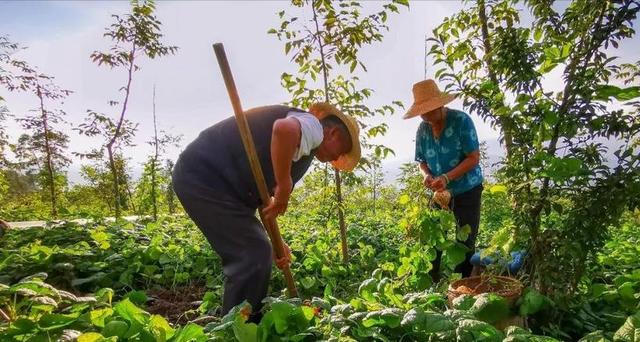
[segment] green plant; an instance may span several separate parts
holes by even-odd
[[[632,144],[640,132],[636,106],[632,100],[640,96],[639,87],[620,88],[611,84],[619,67],[611,63],[616,59],[605,48],[618,46],[633,37],[632,23],[640,9],[637,1],[604,2],[574,1],[561,11],[544,1],[519,2],[491,0],[471,3],[462,11],[448,18],[434,30],[429,53],[439,67],[435,74],[446,86],[447,90],[460,93],[469,109],[497,128],[503,137],[507,153],[504,166],[500,169],[499,180],[507,186],[512,201],[513,219],[521,240],[531,239],[532,250],[531,279],[541,291],[560,297],[567,292],[567,286],[554,281],[559,277],[570,278],[569,293],[575,292],[587,265],[606,239],[607,227],[617,224],[625,207],[637,207],[639,161],[637,151]],[[561,89],[552,88],[542,80],[556,70],[562,73]],[[603,138],[623,141],[619,147],[609,149],[599,141]],[[533,15],[532,21],[520,21],[520,9],[528,9]],[[615,157],[613,166],[605,161],[607,152]],[[612,101],[620,103],[622,110],[607,104]]]
[[[360,47],[383,40],[382,31],[388,29],[385,23],[390,12],[399,12],[398,5],[408,6],[408,0],[394,0],[384,5],[382,10],[366,15],[362,15],[360,2],[355,1],[336,4],[330,1],[306,0],[292,0],[291,5],[303,9],[309,18],[301,19],[287,15],[286,11],[280,11],[278,15],[282,21],[279,28],[272,28],[267,33],[275,35],[285,43],[285,54],[292,54],[292,58],[298,67],[298,75],[283,73],[281,78],[283,87],[293,95],[291,105],[307,108],[314,102],[325,102],[333,104],[357,119],[369,138],[386,134],[387,124],[366,125],[363,119],[395,113],[395,107],[403,106],[398,101],[373,110],[361,103],[372,95],[373,89],[357,89],[356,84],[358,79],[355,75],[348,79],[341,75],[331,77],[330,73],[335,69],[349,67],[350,75],[359,67],[366,71],[365,65],[359,57]],[[339,170],[334,169],[335,198],[341,236],[343,261],[347,262],[349,257],[343,199],[343,181]],[[364,140],[364,147],[373,150],[376,157],[386,156],[393,151],[384,145],[374,145]],[[364,159],[359,165],[369,165]],[[314,85],[319,79],[322,81],[321,85]]]
[[[117,150],[122,142],[127,147],[135,130],[125,118],[130,95],[134,72],[140,70],[135,61],[143,56],[153,59],[175,53],[178,47],[164,45],[161,41],[162,36],[160,29],[161,22],[154,16],[155,4],[152,0],[141,2],[133,0],[131,13],[123,16],[113,15],[115,22],[105,31],[104,36],[113,40],[114,46],[107,52],[94,51],[91,55],[91,59],[99,65],[103,64],[112,68],[122,68],[127,71],[127,79],[124,88],[124,98],[121,105],[121,110],[117,120],[112,120],[106,116],[90,110],[86,125],[81,126],[80,133],[92,136],[102,133],[105,139],[105,143],[97,153],[90,153],[97,157],[102,157],[103,153],[102,149],[106,149],[110,168],[113,188],[114,209],[115,217],[120,219],[120,185],[117,164],[118,155]],[[96,126],[96,121],[104,123],[106,127],[101,129]],[[120,104],[114,100],[109,103],[114,106]]]

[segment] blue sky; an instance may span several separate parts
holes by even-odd
[[[224,42],[244,108],[288,101],[288,95],[280,86],[281,72],[294,72],[295,66],[283,52],[283,44],[274,37],[266,34],[268,29],[278,24],[277,11],[289,7],[286,1],[159,1],[157,5],[166,43],[180,46],[179,54],[158,60],[141,62],[142,71],[135,74],[129,118],[140,124],[135,147],[128,152],[136,169],[151,149],[144,143],[152,135],[151,112],[151,97],[153,85],[157,86],[157,112],[160,128],[184,135],[183,145],[187,144],[204,128],[230,115],[231,109],[211,47],[214,42]],[[128,1],[0,1],[0,34],[9,34],[11,39],[27,47],[19,56],[56,78],[58,84],[75,92],[62,105],[72,126],[81,122],[88,108],[115,115],[114,110],[107,105],[108,100],[120,98],[118,90],[124,82],[124,73],[94,66],[89,59],[91,51],[108,48],[109,42],[101,36],[105,29],[112,21],[111,14],[122,14],[128,12]],[[363,49],[361,55],[370,72],[361,75],[361,85],[372,88],[376,91],[368,104],[375,107],[398,99],[408,107],[412,102],[411,86],[424,78],[424,37],[447,16],[462,8],[459,1],[414,1],[409,10],[403,9],[400,14],[390,17],[390,29],[383,42]],[[403,121],[399,114],[386,119],[390,129],[388,135],[378,141],[394,148],[396,155],[385,162],[385,170],[393,176],[399,164],[413,160],[413,140],[419,120]],[[489,142],[490,154],[497,157],[502,153],[496,141],[497,133],[478,118],[473,117],[480,139]],[[35,106],[34,99],[25,95],[7,94],[8,107],[19,116]],[[78,136],[70,130],[72,151],[82,152],[95,145],[97,141]],[[636,59],[640,46],[636,37],[630,44],[621,47],[617,54]],[[365,2],[365,10],[380,7],[381,2]],[[10,134],[15,137],[21,132],[15,125],[9,125]],[[178,148],[168,152],[174,159],[179,152]],[[79,168],[77,161],[71,168],[72,173]],[[559,74],[548,82],[558,83]],[[428,70],[428,77],[435,71],[431,66]],[[460,103],[454,102],[452,107],[460,107]]]

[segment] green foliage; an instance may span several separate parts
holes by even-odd
[[[178,221],[169,220],[161,223],[150,223],[146,225],[133,224],[104,226],[98,223],[83,225],[68,223],[49,229],[38,227],[18,231],[9,230],[0,244],[0,282],[10,283],[28,275],[39,272],[47,272],[51,281],[64,288],[71,290],[91,291],[106,286],[119,290],[126,288],[147,288],[154,284],[172,287],[193,282],[207,282],[211,284],[220,276],[220,266],[202,236],[190,224],[187,229]]]
[[[26,341],[70,338],[67,340],[90,341],[130,340],[135,341],[207,341],[202,328],[192,323],[176,330],[163,316],[149,314],[127,299],[111,305],[111,289],[106,288],[98,291],[95,296],[78,297],[68,292],[59,290],[45,282],[46,273],[33,278],[24,279],[10,286],[0,284],[0,303],[7,312],[3,311],[7,320],[0,323],[0,331],[3,337],[16,341]]]
[[[283,87],[293,96],[291,105],[306,108],[314,102],[329,102],[357,119],[364,133],[364,146],[378,158],[383,158],[394,152],[388,147],[371,143],[369,139],[386,134],[388,126],[384,122],[373,125],[369,123],[371,118],[393,114],[403,105],[397,101],[379,108],[370,108],[363,103],[373,94],[373,89],[358,89],[357,84],[359,79],[355,73],[358,68],[366,72],[365,64],[359,57],[360,49],[383,39],[382,32],[388,30],[386,23],[389,13],[399,13],[398,5],[409,6],[406,1],[392,1],[383,5],[381,10],[368,14],[362,14],[362,7],[359,2],[303,1],[294,0],[291,4],[304,10],[307,17],[290,17],[283,11],[278,13],[281,21],[279,28],[270,29],[268,33],[272,34],[285,43],[285,51],[298,66],[297,75],[284,72],[281,78]],[[371,160],[366,159],[360,163],[361,168],[370,166]]]
[[[562,308],[532,289],[527,289],[515,307],[506,307],[504,298],[491,294],[459,297],[450,307],[441,289],[431,286],[427,274],[434,249],[418,245],[419,235],[408,240],[399,233],[394,214],[385,222],[384,212],[389,213],[393,208],[376,209],[377,216],[369,221],[350,218],[361,225],[350,230],[349,241],[353,255],[349,264],[343,264],[335,240],[338,232],[320,233],[322,223],[307,215],[301,201],[290,208],[292,216],[282,222],[283,232],[294,250],[292,267],[303,298],[313,298],[307,301],[272,298],[266,301],[263,320],[258,324],[246,322],[251,309],[241,305],[222,319],[216,319],[204,329],[195,325],[178,326],[144,310],[149,297],[144,291],[158,286],[170,288],[184,284],[207,283],[209,290],[198,312],[205,315],[220,303],[221,267],[202,236],[190,222],[180,219],[147,224],[133,223],[127,225],[99,224],[80,225],[68,223],[46,229],[9,230],[0,243],[0,283],[9,284],[27,298],[0,295],[0,309],[11,312],[11,324],[0,323],[0,333],[9,331],[20,339],[46,332],[54,337],[73,332],[84,339],[129,336],[131,340],[142,338],[177,340],[181,336],[227,341],[348,339],[355,340],[422,340],[555,341],[541,334],[569,340],[596,338],[590,332],[600,329],[602,338],[612,339],[617,330],[628,331],[627,318],[637,312],[640,296],[640,273],[636,272],[617,276],[607,283],[592,283],[584,300],[576,301],[577,306]],[[515,312],[529,317],[533,332],[520,328],[497,329],[494,325]],[[425,216],[427,229],[440,229],[447,219],[430,213]],[[274,271],[272,295],[277,296],[285,285],[280,273]],[[93,296],[68,295],[64,290],[74,293],[97,291]],[[406,204],[396,209],[405,212]],[[424,273],[426,283],[419,282]],[[115,290],[100,290],[106,286]]]
[[[114,214],[118,220],[121,215],[121,203],[119,174],[116,160],[122,146],[130,146],[137,126],[125,119],[134,73],[141,68],[135,62],[143,56],[153,59],[177,52],[178,47],[164,45],[161,40],[163,36],[160,32],[161,22],[154,16],[155,6],[154,1],[139,2],[135,0],[132,4],[131,13],[124,16],[113,15],[114,23],[105,31],[104,36],[110,39],[114,44],[107,52],[94,51],[90,56],[93,62],[113,68],[121,68],[127,71],[127,80],[123,88],[124,94],[120,112],[116,121],[105,115],[89,110],[86,122],[79,127],[78,131],[82,134],[89,136],[101,135],[105,139],[104,143],[100,148],[89,153],[95,160],[104,157],[104,150],[107,151],[113,186],[112,197],[114,204]],[[115,106],[120,103],[114,101],[109,101],[110,105]]]
[[[482,1],[468,4],[465,9],[448,18],[434,30],[429,53],[439,67],[435,76],[445,84],[447,90],[460,93],[467,107],[500,130],[508,154],[499,174],[499,181],[506,185],[512,201],[514,227],[521,242],[531,239],[533,262],[530,271],[531,279],[541,291],[559,297],[575,291],[586,267],[606,238],[608,227],[617,224],[624,209],[637,206],[639,163],[637,147],[632,145],[640,133],[637,112],[638,87],[619,87],[611,84],[617,77],[631,83],[635,74],[633,64],[613,65],[616,58],[608,47],[616,48],[634,36],[631,24],[640,9],[637,1],[605,2],[573,1],[561,12],[544,1],[519,2],[498,0]],[[561,89],[554,89],[542,80],[559,71],[562,76]],[[524,10],[531,11],[534,20],[520,21],[520,13]],[[614,147],[608,147],[602,142],[605,138],[622,142]],[[571,280],[569,286],[554,281],[560,277]],[[616,156],[610,161],[606,161],[606,155]],[[617,102],[617,107],[608,104],[612,101]]]

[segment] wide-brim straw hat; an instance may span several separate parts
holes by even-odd
[[[455,95],[447,94],[440,91],[434,80],[431,79],[419,82],[413,85],[413,90],[414,102],[408,111],[403,117],[403,119],[407,119],[424,114],[441,107],[453,101],[456,97]]]
[[[330,115],[334,115],[344,123],[348,130],[351,139],[352,147],[348,153],[341,155],[337,160],[330,162],[336,169],[344,171],[352,171],[358,163],[361,157],[361,148],[359,138],[359,127],[357,121],[352,117],[344,114],[333,105],[326,103],[314,103],[309,107],[308,111],[314,115],[320,120]]]

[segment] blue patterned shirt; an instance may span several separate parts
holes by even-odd
[[[420,162],[426,162],[433,176],[437,177],[453,169],[470,153],[480,149],[476,130],[469,115],[461,111],[447,108],[447,114],[445,118],[445,124],[439,138],[435,139],[430,125],[424,121],[419,126],[416,137],[415,161]],[[454,196],[470,190],[483,182],[481,167],[477,165],[459,178],[450,181],[447,187]]]

